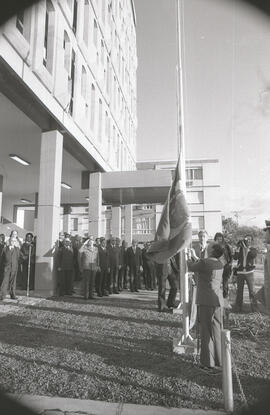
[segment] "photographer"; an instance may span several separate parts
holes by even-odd
[[[246,281],[248,287],[251,306],[252,312],[257,311],[257,302],[255,298],[254,289],[254,279],[255,259],[257,255],[257,250],[253,247],[251,247],[252,241],[252,235],[246,235],[243,240],[238,242],[236,251],[234,255],[234,259],[238,260],[237,267],[237,289],[236,302],[235,307],[236,311],[241,312],[243,303],[243,295],[244,285]]]

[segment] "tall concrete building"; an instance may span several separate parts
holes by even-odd
[[[38,236],[37,245],[37,265],[36,288],[41,291],[53,292],[52,260],[47,254],[57,239],[61,226],[60,216],[63,212],[62,224],[67,228],[72,220],[70,216],[74,207],[84,205],[89,210],[88,228],[91,233],[101,234],[100,219],[102,212],[96,201],[102,202],[98,183],[99,177],[96,173],[91,183],[91,173],[132,170],[136,169],[136,131],[137,127],[136,104],[136,74],[137,64],[136,41],[136,18],[133,0],[42,0],[30,8],[17,14],[0,29],[0,140],[1,144],[0,159],[0,216],[3,222],[21,221],[26,229],[33,229]],[[89,179],[91,184],[89,192]]]

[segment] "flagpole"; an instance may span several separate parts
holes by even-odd
[[[178,151],[180,163],[181,183],[181,189],[186,197],[186,177],[185,160],[184,119],[184,105],[183,82],[183,47],[182,30],[183,26],[182,21],[182,0],[176,0],[177,14],[177,125],[178,147]],[[180,309],[182,309],[183,329],[183,334],[177,346],[183,345],[188,340],[192,340],[189,331],[189,302],[188,279],[187,265],[185,256],[187,250],[179,252],[180,290],[181,299],[180,304]]]

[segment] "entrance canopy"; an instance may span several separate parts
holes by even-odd
[[[165,170],[140,170],[136,171],[116,172],[105,173],[101,173],[101,184],[103,204],[108,204],[116,206],[134,204],[154,204],[152,203],[162,204],[165,202],[172,179],[171,171]]]

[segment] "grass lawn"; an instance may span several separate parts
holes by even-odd
[[[132,294],[116,295],[86,302],[79,298],[67,298],[61,301],[47,300],[40,300],[31,305],[22,302],[17,305],[7,304],[0,304],[0,387],[7,392],[34,394],[131,403],[193,408],[223,409],[223,397],[221,387],[221,375],[208,375],[200,370],[193,357],[174,355],[172,351],[172,338],[179,334],[180,317],[176,315],[158,313],[156,307],[156,293],[142,292],[136,297]],[[270,343],[270,323],[268,317],[257,314],[231,314],[229,324],[232,331],[233,347],[233,355],[246,396],[249,403],[261,397],[269,386],[270,361],[269,357]],[[235,405],[239,408],[242,403],[237,384],[234,378]]]

